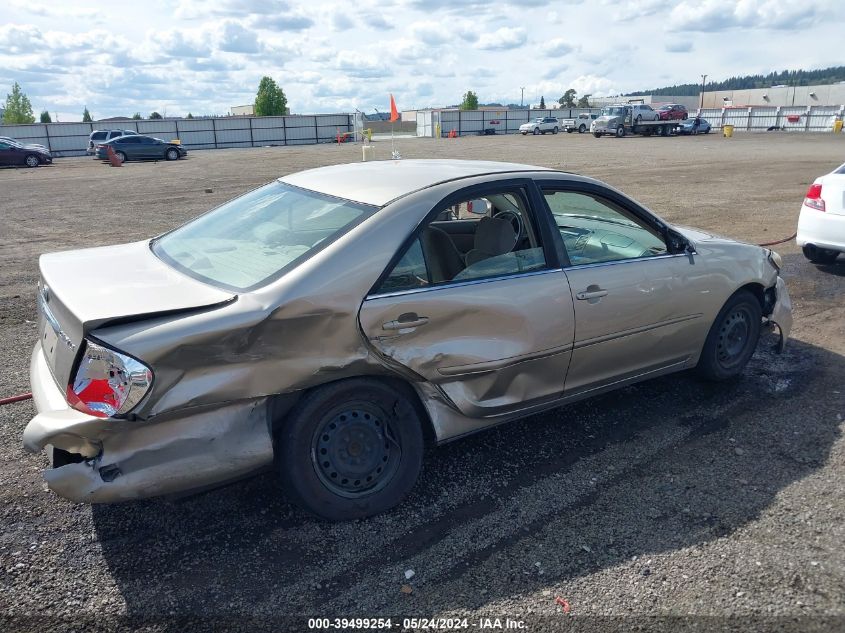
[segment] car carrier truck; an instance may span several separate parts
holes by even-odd
[[[639,134],[647,136],[653,135],[670,136],[678,125],[678,121],[663,121],[659,120],[647,121],[633,118],[634,106],[627,104],[620,104],[604,107],[601,111],[601,115],[590,124],[590,131],[597,139],[603,135],[612,135],[623,138],[626,134]]]

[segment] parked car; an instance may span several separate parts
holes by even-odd
[[[705,119],[699,117],[695,117],[691,119],[682,120],[677,127],[677,133],[686,135],[709,134],[711,130],[711,124]]]
[[[25,145],[11,139],[6,140],[0,140],[0,165],[12,166],[23,165],[30,167],[35,167],[52,163],[52,156],[49,150],[41,146],[31,145]]]
[[[597,119],[599,115],[596,113],[580,113],[577,117],[573,118],[563,119],[562,124],[563,130],[564,128],[568,134],[578,130],[579,133],[585,133],[590,129],[590,125],[593,120]]]
[[[659,120],[659,116],[658,112],[652,109],[651,106],[644,104],[631,104],[633,124],[638,124],[644,121],[654,121]]]
[[[139,132],[132,130],[124,130],[116,129],[114,130],[96,130],[91,133],[89,137],[89,141],[86,153],[92,155],[96,153],[96,145],[122,136],[133,135],[137,135]]]
[[[797,230],[796,243],[801,247],[806,258],[817,264],[833,264],[840,253],[845,253],[845,163],[828,174],[817,178],[808,190],[800,210]]]
[[[336,165],[292,174],[243,195],[159,237],[129,244],[45,254],[39,259],[39,337],[31,358],[30,377],[37,414],[24,429],[24,445],[34,453],[48,447],[52,466],[43,473],[51,490],[79,502],[109,502],[206,487],[273,465],[289,497],[314,514],[336,520],[367,516],[393,507],[410,491],[420,471],[425,435],[440,442],[656,376],[692,368],[709,380],[736,378],[754,352],[762,325],[778,325],[781,348],[791,331],[791,306],[778,255],[769,250],[670,224],[614,188],[593,179],[532,166],[481,161],[403,160]]]
[[[130,136],[123,136],[98,144],[96,148],[96,158],[103,160],[108,160],[107,148],[111,146],[120,162],[128,160],[159,160],[164,159],[170,161],[179,159],[187,155],[188,151],[177,141],[167,142],[157,138],[138,134]]]
[[[26,142],[16,139],[10,137],[0,136],[0,142],[9,142],[27,146],[28,147],[36,148],[50,152],[49,148],[41,144],[36,143],[32,143]]]
[[[661,120],[688,120],[688,112],[685,106],[678,104],[665,104],[658,109],[657,112]]]
[[[535,134],[546,134],[547,132],[558,133],[560,126],[558,119],[554,117],[540,117],[519,127],[519,130],[522,135],[527,135],[529,132]]]

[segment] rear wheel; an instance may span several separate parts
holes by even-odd
[[[761,327],[762,311],[757,298],[748,290],[740,290],[729,299],[717,316],[707,336],[697,368],[699,375],[708,380],[717,381],[727,380],[740,374],[756,349]]]
[[[803,252],[806,258],[812,263],[825,265],[834,263],[839,254],[837,251],[823,249],[810,245],[803,247]]]
[[[25,157],[25,165],[30,168],[37,167],[40,165],[39,159],[36,155],[30,154]]]
[[[601,134],[597,132],[594,132],[593,134],[595,138],[600,138],[601,136]]]
[[[116,151],[115,154],[120,163],[124,163],[127,159],[127,158],[126,154],[122,151]]]
[[[586,126],[583,124],[581,124],[578,129],[578,132],[581,133],[585,133],[587,130]]]
[[[379,514],[398,504],[413,487],[421,468],[424,442],[420,417],[406,395],[384,383],[369,379],[352,379],[321,387],[308,394],[288,416],[275,439],[276,464],[283,484],[293,501],[312,513],[329,520],[347,520]]]
[[[554,135],[555,134],[558,134],[558,127],[554,127],[552,131]]]
[[[566,132],[571,134],[572,133],[575,131],[571,128],[567,128],[566,131]]]
[[[533,133],[535,135],[541,134],[540,133],[540,129],[538,128],[534,128]]]
[[[171,148],[166,151],[165,156],[166,160],[171,161],[176,161],[179,157],[179,152],[175,148]]]

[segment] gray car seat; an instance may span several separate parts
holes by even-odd
[[[437,283],[451,280],[466,267],[462,255],[455,246],[450,236],[443,230],[433,226],[428,226],[421,233],[421,245],[433,283]]]
[[[502,218],[485,217],[480,220],[474,236],[474,247],[467,253],[465,258],[467,267],[488,258],[505,254],[511,251],[516,244],[518,237],[510,221]]]

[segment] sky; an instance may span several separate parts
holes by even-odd
[[[467,89],[476,92],[481,103],[555,102],[567,88],[600,96],[698,81],[705,72],[709,80],[788,69],[810,69],[842,64],[843,18],[839,0],[687,0],[555,0],[358,0],[347,2],[291,0],[91,0],[0,0],[0,100],[16,80],[31,100],[36,117],[43,108],[62,121],[79,121],[86,105],[95,119],[156,111],[169,116],[227,114],[232,106],[252,103],[261,77],[269,74],[284,90],[293,113],[390,110],[388,93],[394,93],[399,110],[458,104]]]

